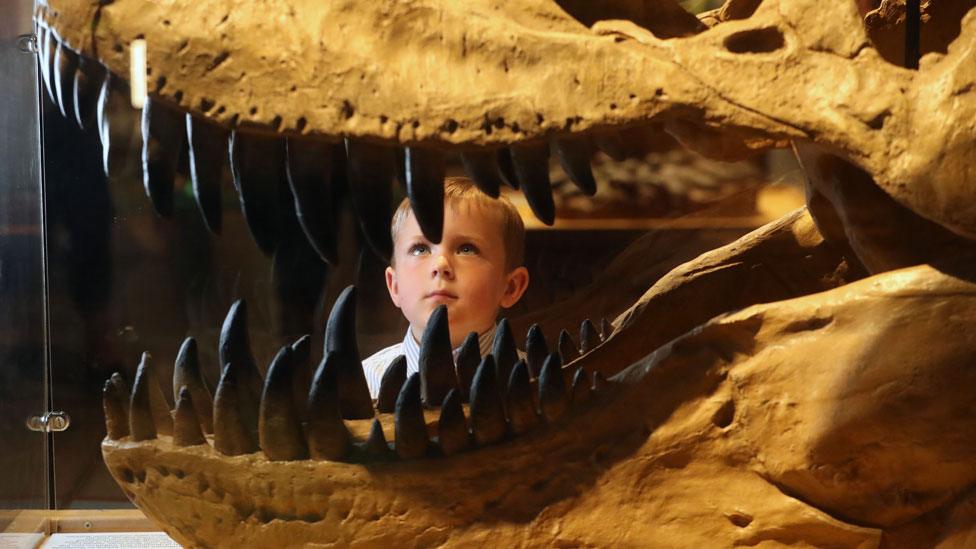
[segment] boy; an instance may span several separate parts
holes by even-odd
[[[403,313],[410,325],[402,342],[382,350],[364,360],[363,366],[372,398],[377,398],[383,374],[393,359],[402,354],[407,358],[407,376],[418,371],[419,344],[431,313],[441,304],[447,305],[451,343],[455,356],[469,332],[478,333],[482,357],[490,353],[495,330],[495,321],[499,308],[510,308],[521,298],[529,282],[528,270],[522,265],[524,249],[524,225],[515,207],[505,198],[493,199],[479,191],[470,179],[460,177],[445,178],[443,240],[436,245],[425,238],[405,198],[393,216],[391,227],[394,249],[391,265],[385,271],[386,284],[392,301]]]

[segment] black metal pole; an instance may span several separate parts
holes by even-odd
[[[906,0],[905,45],[905,67],[911,69],[918,69],[919,65],[920,51],[920,31],[921,23],[920,0]]]

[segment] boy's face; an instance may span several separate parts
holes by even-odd
[[[412,212],[407,215],[394,242],[394,266],[386,268],[386,281],[391,298],[410,323],[414,336],[420,341],[430,315],[439,304],[447,305],[452,345],[456,348],[471,331],[482,333],[493,324],[499,307],[510,307],[518,301],[528,284],[528,271],[522,266],[510,272],[506,271],[506,251],[503,244],[500,214],[474,204],[445,204],[442,242],[435,245],[425,238]]]

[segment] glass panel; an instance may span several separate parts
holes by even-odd
[[[27,430],[26,421],[29,416],[43,414],[47,407],[45,367],[45,281],[43,255],[42,209],[37,62],[27,43],[18,37],[32,32],[31,0],[11,0],[4,3],[3,15],[0,19],[0,442],[0,509],[44,508],[47,504],[47,434]],[[0,514],[0,533],[6,529],[5,515]]]

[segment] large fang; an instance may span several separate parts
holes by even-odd
[[[83,57],[79,57],[79,62],[75,74],[72,88],[73,108],[75,119],[81,129],[89,129],[95,122],[95,114],[100,86],[104,80],[106,72],[105,67],[96,61]]]
[[[462,405],[460,392],[456,389],[450,389],[442,404],[438,424],[438,443],[443,453],[448,456],[453,455],[467,448],[470,443],[470,436]]]
[[[407,191],[413,213],[425,237],[433,243],[440,243],[442,238],[444,214],[444,158],[442,152],[431,149],[422,149],[415,147],[407,147],[405,153],[405,167]],[[438,405],[443,397],[437,400]]]
[[[409,377],[399,393],[396,403],[394,420],[395,436],[395,451],[403,459],[414,459],[422,456],[426,453],[429,441],[421,400],[420,377],[418,373],[414,373]]]
[[[545,360],[550,351],[542,330],[538,324],[533,324],[528,331],[526,339],[526,361],[532,378],[538,378]]]
[[[106,379],[103,389],[103,410],[106,420],[106,427],[107,435],[110,440],[119,440],[129,434],[129,421],[125,401],[127,396],[124,392],[120,393],[118,386],[110,379]]]
[[[496,158],[499,170],[503,177],[503,179],[511,188],[518,189],[519,187],[519,182],[512,159],[511,151],[506,147],[502,147],[496,153]]]
[[[493,357],[496,367],[496,378],[500,384],[508,381],[512,369],[519,358],[516,343],[509,324],[505,317],[498,323],[493,341],[492,350]]]
[[[355,330],[356,326],[356,292],[354,286],[348,286],[337,298],[330,313],[325,330],[325,355],[334,355],[338,365],[338,383],[340,390],[339,399],[342,416],[346,419],[365,419],[373,417],[373,408],[368,386],[362,367]]]
[[[173,427],[172,417],[170,414],[169,404],[157,377],[155,370],[152,366],[152,361],[151,356],[147,353],[143,353],[137,370],[144,370],[148,376],[145,380],[148,386],[151,410],[156,429],[160,435],[171,435]]]
[[[592,391],[592,387],[584,369],[581,367],[576,370],[573,379],[571,389],[571,396],[570,400],[573,406],[578,406],[583,404],[589,400]]]
[[[537,424],[537,414],[531,388],[528,369],[526,363],[520,360],[515,366],[508,381],[508,386],[506,394],[506,403],[512,432],[517,435],[527,432]]]
[[[582,192],[590,197],[596,193],[597,187],[590,164],[591,151],[588,140],[584,138],[569,138],[557,139],[552,142],[552,146],[563,170]]]
[[[192,394],[188,387],[184,386],[179,391],[176,398],[173,439],[174,445],[182,447],[205,444],[206,440],[200,426],[198,419],[198,413],[192,399]]]
[[[213,432],[212,402],[211,393],[207,387],[200,368],[197,345],[194,338],[187,337],[181,347],[174,364],[173,385],[174,397],[179,395],[183,386],[188,389],[194,401],[198,416],[198,421],[203,431],[209,434]]]
[[[294,198],[295,212],[300,225],[310,244],[323,261],[334,265],[338,262],[337,247],[337,230],[335,219],[336,206],[333,202],[333,148],[328,144],[308,140],[291,138],[287,140],[287,178]]]
[[[119,372],[115,372],[110,376],[110,381],[116,386],[116,390],[119,395],[124,395],[123,403],[126,415],[128,415],[129,398],[130,392],[126,383],[122,376]]]
[[[142,163],[144,188],[157,214],[163,217],[170,217],[173,212],[173,190],[180,151],[185,142],[185,124],[179,113],[148,97],[142,111],[141,127],[143,143],[142,150]]]
[[[379,412],[386,413],[394,413],[396,400],[406,379],[406,370],[407,364],[405,355],[399,355],[389,365],[383,375],[381,380],[376,407]]]
[[[279,236],[279,225],[278,221],[279,197],[285,185],[284,146],[280,139],[234,131],[229,139],[231,171],[239,196],[242,212],[250,232],[258,246],[266,255],[272,255],[277,247]]]
[[[564,328],[560,333],[558,343],[558,349],[561,359],[565,365],[579,357],[579,351],[569,333]]]
[[[259,410],[259,421],[258,425],[259,445],[270,461],[286,461],[307,459],[308,453],[293,395],[294,357],[290,346],[284,346],[279,350],[268,369]]]
[[[482,360],[476,373],[472,384],[470,410],[472,428],[478,445],[486,445],[496,442],[505,436],[506,430],[505,414],[500,391],[498,386],[494,361],[491,355],[487,355]]]
[[[250,426],[250,422],[246,417],[251,413],[242,409],[251,406],[242,397],[247,391],[246,387],[241,386],[238,381],[238,368],[233,364],[228,364],[224,369],[216,390],[214,401],[214,447],[218,452],[232,456],[253,453],[259,449]]]
[[[496,151],[467,151],[460,154],[465,171],[483,193],[493,198],[499,198],[500,186],[503,182],[499,169]]]
[[[229,364],[234,364],[243,374],[238,380],[248,392],[248,397],[256,403],[262,391],[263,381],[252,354],[249,337],[246,302],[241,298],[232,304],[226,316],[220,332],[219,347],[219,358],[221,370],[226,369]]]
[[[348,163],[348,174],[350,195],[363,233],[368,244],[381,259],[388,261],[392,254],[393,244],[389,229],[392,216],[391,203],[393,198],[391,185],[395,170],[395,159],[393,151],[387,147],[346,139],[346,148]]]
[[[307,404],[307,431],[309,452],[314,459],[325,460],[337,460],[342,458],[349,452],[351,441],[350,433],[342,420],[339,407],[338,367],[333,356],[327,355],[316,370],[309,393]]]
[[[438,406],[444,399],[448,391],[457,386],[457,380],[451,346],[448,319],[447,305],[441,304],[431,314],[421,340],[419,351],[418,362],[420,378],[420,393],[422,401],[428,407]]]
[[[368,437],[361,447],[366,454],[379,458],[387,458],[390,454],[390,449],[384,434],[381,423],[377,417],[372,422]]]
[[[456,367],[458,379],[461,389],[461,395],[463,402],[468,402],[470,397],[470,389],[476,372],[481,360],[479,339],[477,332],[471,332],[465,339],[458,353],[456,363]]]
[[[595,326],[589,318],[582,321],[580,328],[580,350],[581,354],[585,354],[591,351],[601,343],[599,334]]]
[[[533,144],[515,145],[511,146],[511,154],[517,178],[528,203],[537,218],[545,224],[551,226],[555,220],[555,207],[553,199],[548,164],[548,145],[544,143],[535,143]]]
[[[304,420],[306,417],[306,406],[307,396],[310,389],[311,379],[311,335],[304,335],[294,342],[291,347],[293,355],[294,364],[293,381],[293,397],[299,412],[300,417]]]
[[[540,408],[545,418],[551,422],[555,421],[564,414],[568,407],[568,396],[564,377],[562,371],[562,365],[558,354],[554,353],[547,358],[539,379],[539,398]]]
[[[132,390],[129,407],[129,430],[135,442],[157,438],[157,432],[152,411],[151,398],[151,372],[144,366],[145,360],[138,367]]]
[[[224,167],[227,156],[228,132],[221,127],[193,117],[188,113],[185,121],[188,146],[188,157],[193,194],[206,226],[212,234],[219,235],[222,229],[222,213],[221,184],[224,179]]]

